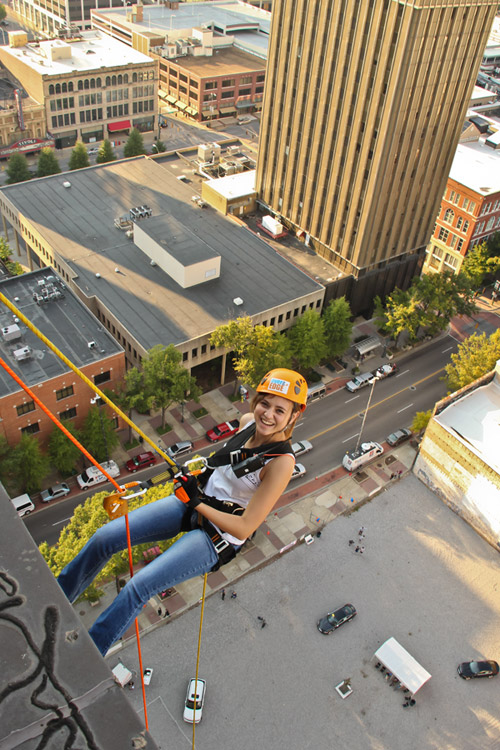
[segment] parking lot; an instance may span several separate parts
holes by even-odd
[[[197,750],[213,750],[237,745],[242,750],[264,747],[268,750],[345,747],[361,750],[455,750],[500,747],[499,703],[500,677],[466,682],[457,677],[458,662],[481,657],[499,660],[500,575],[498,554],[412,476],[397,483],[349,517],[338,517],[312,545],[296,548],[271,565],[241,580],[235,587],[237,598],[212,596],[206,602],[199,676],[208,681],[203,720],[196,730]],[[142,638],[143,664],[155,669],[147,691],[150,729],[160,748],[191,748],[191,727],[181,720],[187,681],[195,672],[199,607]],[[433,675],[416,696],[416,706],[403,710],[401,692],[391,689],[372,661],[373,652],[392,635]],[[356,605],[358,616],[329,636],[319,634],[315,621],[327,611],[348,602]],[[138,669],[134,645],[107,660],[111,668],[121,659],[130,669]],[[355,554],[347,542],[356,537],[360,525],[366,526],[365,554]],[[335,685],[350,677],[353,694],[343,701],[334,689]],[[143,709],[140,689],[128,694],[138,713]],[[267,621],[263,630],[259,616]]]

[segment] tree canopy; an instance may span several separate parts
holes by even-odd
[[[326,355],[328,350],[326,340],[323,320],[316,311],[311,309],[305,311],[303,315],[298,319],[288,333],[288,338],[290,342],[293,357],[299,370],[303,372],[311,369],[317,365]]]
[[[7,15],[7,11],[5,6],[4,4],[0,4],[0,21],[4,20],[5,19]]]
[[[461,272],[471,283],[475,287],[479,287],[485,276],[489,274],[494,275],[500,266],[500,257],[493,254],[489,242],[483,242],[468,251],[461,268]]]
[[[54,152],[53,148],[47,147],[41,150],[38,157],[37,166],[37,176],[40,177],[61,173],[61,169],[57,158]]]
[[[351,311],[350,306],[343,295],[342,297],[330,301],[323,313],[322,319],[324,324],[325,340],[327,348],[327,356],[334,357],[341,355],[349,346],[352,333]]]
[[[107,406],[103,404],[102,406],[91,406],[85,419],[82,431],[82,443],[89,453],[100,462],[104,460],[108,460],[119,441],[113,422],[106,412]]]
[[[14,275],[21,275],[24,271],[21,265],[16,261],[11,260],[11,258],[13,251],[4,238],[0,236],[0,258],[9,272]]]
[[[124,146],[124,156],[127,158],[144,154],[147,153],[144,146],[143,137],[140,131],[135,128],[133,128]]]
[[[53,466],[64,476],[70,475],[75,468],[79,459],[82,455],[80,449],[55,425],[49,439],[48,454]],[[79,432],[68,422],[64,425],[70,433],[80,440]]]
[[[9,459],[10,468],[13,475],[13,481],[21,492],[26,492],[31,493],[39,491],[44,478],[49,474],[50,468],[49,459],[43,454],[37,439],[27,434],[22,434],[21,439],[13,450]]]
[[[73,170],[83,168],[90,166],[89,158],[85,144],[81,141],[77,141],[71,153],[69,161],[69,170]]]
[[[157,345],[148,351],[142,362],[146,387],[149,403],[156,408],[161,409],[162,419],[162,429],[165,425],[165,412],[175,402],[179,403],[185,400],[188,394],[190,398],[197,400],[200,394],[196,381],[182,365],[182,354],[171,344],[167,347]]]
[[[130,420],[132,416],[132,410],[135,409],[141,413],[146,413],[150,408],[146,389],[144,373],[136,368],[131,368],[125,374],[121,387],[117,393],[105,393],[109,398],[114,401],[119,408],[126,412]],[[132,439],[132,428],[129,424],[129,432],[128,439],[130,443]]]
[[[488,336],[484,333],[472,335],[459,344],[457,353],[451,354],[451,363],[445,366],[447,386],[450,392],[456,391],[472,382],[495,368],[496,363],[500,356],[500,328]]]
[[[423,432],[426,428],[432,414],[431,410],[427,410],[429,411],[416,412],[411,426],[411,430],[415,433]]]
[[[113,161],[117,158],[110,141],[106,139],[101,142],[98,153],[96,159],[96,163],[100,164],[103,163],[107,163]]]
[[[31,179],[32,175],[29,170],[28,162],[24,154],[14,154],[9,158],[6,170],[7,174],[7,184],[13,184]]]

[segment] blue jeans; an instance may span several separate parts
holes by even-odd
[[[108,608],[102,613],[89,631],[99,651],[104,655],[112,644],[122,636],[140,612],[145,603],[154,595],[181,582],[211,570],[218,561],[218,556],[208,534],[199,527],[187,532],[161,555],[135,573]],[[73,602],[81,595],[113,554],[127,548],[125,518],[121,517],[109,522],[98,530],[73,560],[64,569],[58,577],[58,582],[69,600]],[[137,509],[129,513],[129,525],[132,545],[153,542],[173,538],[181,532],[183,520],[193,512],[173,495]]]

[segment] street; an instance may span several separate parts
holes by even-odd
[[[372,400],[364,428],[363,439],[384,441],[388,434],[401,427],[410,425],[416,411],[424,411],[432,408],[435,402],[446,394],[446,387],[442,380],[443,368],[448,361],[451,352],[456,350],[456,341],[446,334],[422,348],[408,354],[402,359],[398,375],[376,383]],[[305,419],[301,420],[294,432],[294,440],[309,439],[314,445],[314,450],[297,460],[306,466],[307,473],[304,478],[295,480],[290,487],[298,487],[313,477],[324,473],[341,464],[342,458],[346,451],[354,449],[370,392],[370,386],[355,394],[351,394],[342,388],[308,407]],[[76,506],[97,491],[92,489],[49,506],[25,518],[26,525],[37,544],[46,541],[51,545],[56,542],[65,523],[69,521]],[[133,478],[148,479],[159,472],[158,465],[135,474]],[[195,452],[206,457],[214,448],[209,445]],[[363,365],[363,371],[369,371],[370,367],[369,360]],[[127,472],[122,472],[120,481],[126,481]],[[98,491],[109,489],[109,485],[100,485]]]

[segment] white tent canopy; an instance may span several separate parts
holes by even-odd
[[[414,694],[431,678],[431,674],[426,671],[397,641],[394,637],[390,637],[373,655],[407,688]]]

